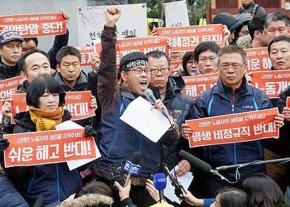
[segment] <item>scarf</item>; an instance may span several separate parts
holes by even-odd
[[[33,107],[34,106],[29,106],[29,113],[31,117],[32,122],[35,123],[36,129],[36,131],[41,131],[54,130],[56,125],[62,122],[62,116],[64,115],[64,111],[62,107],[58,107],[55,111],[51,112]]]

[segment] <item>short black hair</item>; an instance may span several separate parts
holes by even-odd
[[[34,41],[37,48],[38,44],[38,38],[37,37],[33,37],[31,38],[24,38],[24,42],[28,42],[32,40],[33,41]]]
[[[39,99],[45,92],[46,90],[52,93],[58,93],[59,95],[59,106],[64,106],[65,102],[65,92],[53,77],[47,74],[41,74],[30,83],[28,88],[27,90],[26,99],[27,105],[32,106],[36,108],[39,108],[39,103],[40,105]]]
[[[149,60],[149,57],[153,58],[157,58],[158,59],[162,57],[165,57],[167,60],[169,67],[170,65],[170,60],[168,56],[167,56],[165,52],[157,50],[153,50],[155,51],[151,51],[147,53],[146,54],[146,55]]]
[[[238,207],[247,207],[248,201],[247,195],[245,191],[239,189],[233,188],[224,188],[218,192],[219,197],[219,201],[222,207],[233,207],[231,206]]]
[[[284,21],[286,26],[289,26],[290,24],[290,18],[286,14],[276,11],[272,13],[271,13],[266,16],[265,23],[265,28],[267,28],[270,22],[283,21]]]
[[[76,48],[71,46],[64,46],[57,52],[56,59],[57,64],[61,64],[60,63],[63,57],[67,56],[68,55],[77,56],[80,62],[81,62],[81,55],[80,51]]]
[[[27,57],[35,53],[39,53],[44,55],[48,60],[49,64],[50,63],[50,59],[49,55],[45,52],[41,50],[37,49],[33,49],[31,50],[30,50],[25,53],[19,58],[18,62],[18,66],[21,71],[26,72],[27,69],[26,62],[25,62]]]
[[[268,15],[257,15],[259,16],[255,16],[252,21],[249,22],[248,27],[249,33],[253,41],[254,38],[254,35],[255,31],[258,31],[262,33],[263,32],[265,27],[265,23],[266,17]]]
[[[281,35],[282,36],[278,36],[272,39],[268,45],[268,52],[270,55],[270,52],[272,44],[277,42],[284,41],[290,43],[290,37],[289,36]]]
[[[193,53],[194,60],[198,63],[199,58],[200,54],[206,51],[211,51],[217,54],[220,49],[220,48],[216,43],[216,42],[211,41],[207,41],[205,42],[201,42],[195,49]]]

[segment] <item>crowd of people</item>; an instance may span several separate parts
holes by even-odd
[[[173,74],[170,68],[170,57],[162,51],[152,51],[145,54],[141,52],[132,52],[122,57],[117,68],[116,47],[116,24],[122,14],[118,7],[110,7],[105,11],[106,21],[101,36],[102,54],[95,54],[92,59],[92,71],[87,74],[81,70],[81,53],[76,47],[68,46],[69,32],[56,36],[52,47],[48,52],[38,49],[38,38],[22,38],[18,32],[6,30],[0,31],[0,81],[21,75],[23,83],[18,86],[16,93],[26,93],[27,112],[17,113],[13,118],[11,97],[1,101],[3,117],[1,124],[0,155],[0,206],[16,206],[23,207],[34,206],[88,206],[129,206],[148,207],[160,202],[165,206],[269,207],[279,207],[290,206],[290,192],[289,167],[287,163],[248,166],[239,170],[239,179],[235,182],[226,182],[219,177],[203,173],[200,169],[194,168],[189,160],[179,156],[178,152],[183,149],[214,167],[223,166],[288,157],[290,153],[290,143],[287,136],[290,129],[290,109],[287,105],[290,87],[281,93],[278,99],[271,99],[261,90],[251,85],[246,73],[248,60],[244,49],[251,48],[267,47],[273,70],[290,70],[290,18],[285,14],[276,11],[268,14],[263,8],[252,0],[241,0],[243,5],[236,16],[226,13],[219,14],[213,18],[213,24],[223,24],[225,28],[226,45],[222,48],[215,42],[202,42],[191,51],[186,52],[183,57],[182,69]],[[71,171],[66,163],[11,167],[5,168],[3,152],[9,147],[9,140],[3,138],[4,134],[27,133],[54,130],[58,124],[71,119],[71,114],[64,108],[66,92],[88,90],[93,93],[88,107],[95,111],[95,116],[75,122],[85,128],[85,137],[93,137],[102,157]],[[188,140],[192,135],[192,130],[185,120],[195,119],[269,109],[278,106],[279,112],[274,121],[275,125],[280,131],[280,138],[189,148]],[[120,118],[130,103],[140,96],[145,97],[144,93],[148,87],[152,90],[157,100],[151,106],[167,115],[171,125],[158,142],[153,142],[137,130],[125,123]],[[174,173],[177,178],[189,172],[194,173],[194,178],[188,189],[181,193],[182,203],[178,204],[166,199],[162,200],[152,181],[152,175],[163,170],[163,164],[170,169],[178,166]],[[203,92],[195,99],[182,92],[185,86],[182,76],[194,76],[206,74],[218,74],[218,81],[213,87]],[[138,175],[132,175],[124,185],[124,177],[118,178],[113,175],[117,168],[123,168],[126,161],[137,151],[143,155],[140,163],[141,169]],[[225,170],[222,175],[229,180],[237,179],[237,170]],[[68,22],[70,16],[65,12],[61,13]]]

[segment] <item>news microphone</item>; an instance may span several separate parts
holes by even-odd
[[[175,191],[176,196],[182,199],[184,198],[181,195],[184,193],[186,193],[186,190],[184,188],[177,179],[175,175],[173,175],[165,164],[163,164],[162,167],[166,172],[166,173],[168,176],[171,182],[171,183],[175,188],[174,193]]]
[[[140,171],[141,167],[139,164],[140,164],[142,158],[142,154],[138,151],[135,151],[132,156],[131,161],[126,161],[124,168],[124,170],[128,172],[126,180],[124,186],[125,187],[127,186],[130,179],[132,175],[138,175]]]
[[[212,174],[219,177],[220,179],[230,183],[233,183],[231,182],[217,171],[218,170],[213,170],[211,166],[207,163],[194,156],[187,152],[183,150],[181,150],[178,155],[187,160],[191,163],[191,166],[198,169],[204,173],[208,174]]]
[[[152,90],[148,88],[146,90],[145,88],[144,94],[148,101],[152,104],[154,104],[156,101],[156,99],[154,95]],[[167,111],[162,111],[162,114],[167,118],[171,125],[172,126],[173,124],[169,117],[169,115]]]
[[[163,191],[166,187],[167,183],[167,181],[166,177],[164,173],[155,173],[153,176],[154,187],[159,191],[160,203],[164,200],[164,195]]]

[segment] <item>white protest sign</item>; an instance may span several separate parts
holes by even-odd
[[[77,21],[78,25],[79,41],[79,45],[84,46],[93,46],[96,40],[99,39],[104,26],[106,20],[105,13],[106,9],[110,6],[93,6],[91,7],[79,8],[78,11]],[[146,4],[131,4],[129,5],[117,5],[121,10],[121,16],[117,23],[117,30],[118,40],[126,37],[142,37],[147,36],[147,11]]]
[[[189,20],[187,6],[186,1],[176,1],[174,2],[166,3],[164,4],[165,10],[165,15],[166,27],[176,27],[189,26]]]

